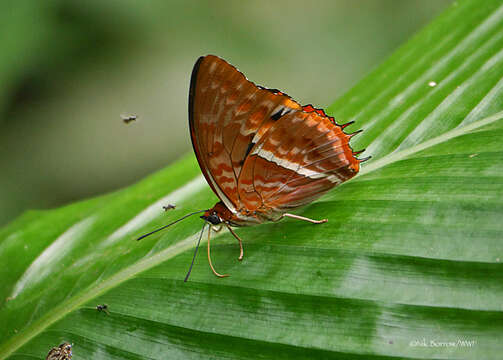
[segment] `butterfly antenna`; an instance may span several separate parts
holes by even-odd
[[[187,274],[184,280],[186,283],[191,273],[192,268],[194,264],[197,253],[200,243],[202,237],[206,224],[206,222],[204,222],[203,227],[200,234],[195,250],[191,264]]]
[[[146,234],[139,237],[137,240],[138,241],[142,239],[159,231],[164,229],[181,221],[186,218],[199,213],[207,211],[208,210],[201,210],[191,213],[187,214],[171,223]]]

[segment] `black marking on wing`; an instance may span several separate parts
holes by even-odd
[[[281,108],[275,113],[271,115],[271,119],[275,121],[279,120],[281,117],[289,113],[290,111],[289,109],[285,108]]]
[[[245,154],[245,158],[248,157],[248,156],[252,149],[255,144],[254,142],[250,142],[248,145],[248,147]]]
[[[275,121],[279,120],[280,117],[281,119],[282,114],[282,110],[284,109],[280,109],[280,110],[275,113],[276,114],[271,115],[271,119]]]

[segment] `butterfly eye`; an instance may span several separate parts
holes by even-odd
[[[220,224],[222,222],[219,216],[215,213],[214,213],[204,219],[206,220],[211,223],[211,224],[216,225]]]

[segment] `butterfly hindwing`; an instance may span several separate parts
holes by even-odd
[[[286,115],[276,122],[253,148],[245,162],[239,181],[238,188],[240,196],[249,205],[251,210],[269,209],[273,212],[281,213],[306,204],[314,200],[330,189],[356,175],[359,169],[359,160],[355,158],[349,144],[350,135],[345,134],[340,126],[336,125],[330,118],[317,112],[296,111]]]

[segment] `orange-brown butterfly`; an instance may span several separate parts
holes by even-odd
[[[213,226],[224,224],[239,242],[240,250],[239,261],[243,258],[242,242],[232,228],[258,224],[268,221],[278,221],[285,217],[289,217],[314,223],[323,223],[328,220],[315,220],[288,213],[294,209],[310,203],[334,187],[358,174],[361,162],[368,159],[358,159],[354,156],[362,152],[353,152],[349,144],[350,138],[362,130],[348,135],[342,131],[350,123],[339,125],[321,109],[317,109],[310,105],[302,106],[283,92],[255,85],[233,66],[217,56],[207,55],[198,59],[193,69],[189,94],[189,124],[193,147],[202,172],[213,191],[221,199],[213,208],[188,214],[174,222],[142,236],[138,240],[197,213],[205,212],[201,217],[205,222],[201,231],[192,262],[185,280],[189,277],[205,226],[209,223],[208,238],[208,260],[213,273],[219,277],[229,276],[219,274],[212,265],[210,254],[210,234]]]

